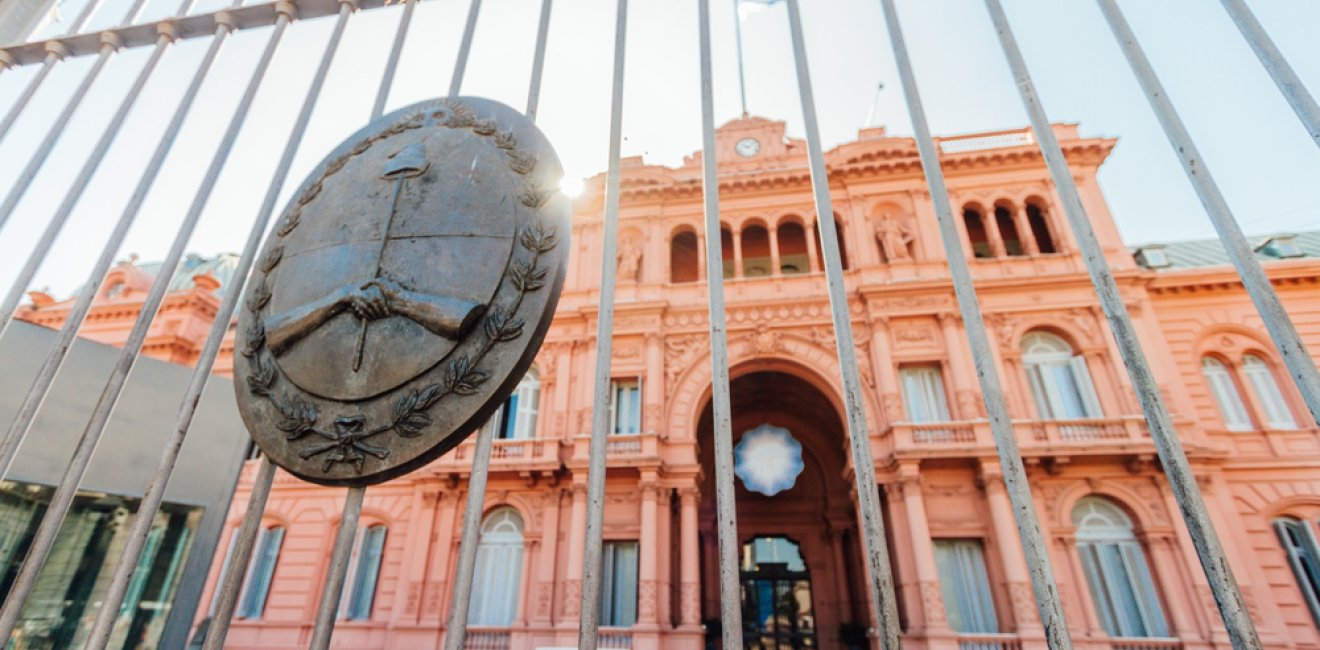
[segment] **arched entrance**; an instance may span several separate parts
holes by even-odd
[[[783,428],[801,447],[801,471],[786,488],[769,495],[750,489],[741,478],[735,478],[743,592],[744,636],[748,648],[822,648],[828,650],[846,647],[839,641],[841,626],[869,624],[861,574],[862,561],[854,506],[846,476],[846,436],[837,407],[805,370],[787,365],[734,368],[730,385],[735,447],[752,429]],[[700,525],[702,550],[703,616],[709,624],[719,617],[718,562],[715,512],[711,406],[708,397],[696,429],[700,458],[704,471]]]

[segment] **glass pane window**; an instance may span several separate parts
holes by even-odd
[[[909,421],[915,423],[948,422],[950,417],[940,369],[938,365],[923,365],[900,368],[900,376],[906,413]]]
[[[507,627],[512,624],[516,613],[521,582],[524,546],[523,539],[523,522],[517,511],[509,507],[502,507],[490,513],[482,524],[474,574],[474,588],[471,598],[468,621],[470,625]]]
[[[277,562],[285,531],[282,527],[276,526],[261,530],[256,541],[253,562],[247,575],[238,614],[239,618],[260,618],[264,610]]]
[[[1276,429],[1296,429],[1296,423],[1275,378],[1273,371],[1265,361],[1256,356],[1248,355],[1243,358],[1243,372],[1263,411],[1269,426]]]
[[[497,413],[500,423],[498,439],[529,439],[535,436],[539,403],[540,383],[535,369],[528,371],[513,393]]]
[[[379,575],[387,529],[385,525],[375,525],[361,531],[353,563],[351,589],[345,598],[340,600],[345,604],[344,617],[349,620],[366,620],[370,618]]]
[[[997,633],[999,628],[984,561],[981,540],[957,539],[934,540],[934,547],[942,594],[950,626],[959,633]]]
[[[1252,426],[1251,419],[1230,371],[1224,363],[1213,357],[1203,357],[1202,362],[1202,373],[1209,386],[1226,428],[1235,431],[1250,430]]]
[[[1133,534],[1130,521],[1114,504],[1100,497],[1085,497],[1079,501],[1071,514],[1077,529],[1077,548],[1093,601],[1105,630],[1113,637],[1168,637],[1168,628],[1142,548]]]
[[[1036,406],[1041,417],[1048,419],[1077,419],[1101,417],[1102,411],[1085,358],[1075,353],[1069,344],[1058,337],[1047,333],[1038,332],[1027,335],[1022,341],[1023,363]]]
[[[638,542],[634,541],[604,542],[602,574],[603,578],[600,625],[614,627],[629,627],[635,624],[637,611],[637,598]]]
[[[1306,523],[1291,518],[1281,518],[1274,521],[1274,527],[1294,574],[1299,589],[1316,624],[1320,627],[1320,552],[1317,548],[1316,539]]]
[[[611,385],[611,399],[610,410],[611,432],[615,434],[637,434],[641,432],[641,382],[639,378],[635,380],[614,380]]]

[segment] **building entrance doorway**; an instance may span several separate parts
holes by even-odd
[[[742,604],[745,647],[757,650],[793,650],[816,647],[816,618],[813,603],[810,573],[797,544],[785,537],[756,537],[744,545],[741,564]]]
[[[826,382],[792,362],[764,358],[733,367],[730,385],[734,447],[750,436],[762,436],[767,429],[783,430],[742,450],[759,471],[741,472],[735,481],[745,648],[776,650],[809,649],[842,650],[848,646],[841,631],[871,626],[861,573],[852,569],[862,564],[855,509],[846,475],[846,435],[833,392]],[[719,621],[718,562],[713,452],[705,443],[698,449],[703,467],[702,503],[699,511],[702,587],[702,616],[711,630]],[[710,441],[713,435],[709,401],[696,425],[698,441]],[[718,643],[718,632],[707,637],[709,643]]]

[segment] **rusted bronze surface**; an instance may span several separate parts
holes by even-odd
[[[383,116],[352,136],[325,159],[297,191],[265,246],[238,321],[236,387],[241,414],[257,444],[277,465],[311,482],[338,485],[374,484],[405,473],[439,456],[471,434],[507,397],[531,363],[548,326],[561,289],[568,253],[569,201],[556,190],[563,172],[548,139],[523,115],[500,103],[477,98],[425,101]]]

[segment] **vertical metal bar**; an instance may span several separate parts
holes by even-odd
[[[494,438],[499,425],[497,418],[491,417],[478,431],[475,443],[456,572],[452,593],[450,613],[443,642],[444,650],[461,650],[465,647],[467,627],[479,539]],[[528,116],[534,119],[535,107],[538,101],[543,67],[551,0],[544,0],[535,50],[528,97]],[[466,33],[459,58],[463,65],[455,71],[456,84],[450,86],[450,96],[457,96],[461,88],[461,81],[471,43],[471,33]],[[475,26],[477,8],[475,3],[468,23],[469,27]]]
[[[215,610],[206,633],[203,650],[222,650],[242,587],[274,479],[275,467],[266,455],[262,455],[244,517],[234,541],[228,569],[221,578],[221,582],[217,587],[217,600]],[[239,291],[232,291],[230,295],[237,295]]]
[[[309,646],[309,650],[325,650],[329,648],[355,538],[366,489],[365,485],[347,488],[346,499],[337,532],[314,623],[312,636]]]
[[[0,638],[6,638],[13,630],[25,600],[35,586],[38,575],[52,547],[60,525],[74,497],[136,360],[155,316],[163,300],[173,275],[229,150],[232,140],[226,139],[187,215],[161,266],[96,404],[58,487],[52,495],[51,502],[36,531],[29,551],[0,613]],[[351,4],[341,4],[340,21],[326,51],[333,52],[337,47],[347,15],[351,12]],[[324,76],[322,67],[312,85],[318,93]],[[304,128],[311,109],[305,107],[304,114],[300,114],[299,126]],[[301,132],[291,139],[291,144],[300,140]],[[235,113],[236,120],[245,114]]]
[[[616,30],[615,34],[608,164],[605,195],[600,299],[596,339],[597,351],[595,365],[592,423],[587,484],[587,513],[585,530],[578,644],[579,650],[597,650],[602,590],[602,536],[609,413],[613,330],[620,188],[624,71],[628,0],[617,0]]]
[[[4,137],[55,66],[69,54],[62,44],[57,42],[47,44],[47,54],[43,61],[41,68],[29,82],[20,96],[0,121],[0,142]],[[83,27],[100,4],[100,0],[93,0],[86,4],[67,30],[65,35],[74,35]],[[8,68],[4,65],[0,65],[0,72]]]
[[[62,328],[0,445],[0,477],[6,474],[51,385],[92,305],[107,270],[132,225],[179,133],[206,76],[229,32],[229,27],[221,25],[163,134],[129,201],[104,246]],[[0,333],[9,324],[20,299],[72,210],[77,197],[68,197],[49,224],[0,308]],[[205,192],[209,192],[237,135],[261,79],[288,20],[288,13],[280,15],[271,39],[225,137],[221,151],[213,161]]]
[[[173,33],[161,32],[151,56],[140,70],[134,83],[126,95],[51,219],[0,307],[0,337],[5,332],[24,293],[52,246],[119,133],[125,120],[165,52],[174,41]],[[180,101],[181,112],[176,112],[177,120],[172,121],[162,138],[161,148],[171,146],[183,119],[198,89],[225,38],[232,29],[232,25],[222,24],[217,27],[211,47],[195,72],[194,79]],[[175,16],[187,15],[195,0],[184,0]],[[119,245],[108,245],[112,256]],[[98,277],[105,272],[93,270]],[[80,318],[76,328],[82,323]]]
[[[1316,144],[1320,146],[1320,106],[1249,8],[1243,0],[1221,0],[1225,9],[1301,121]]]
[[[552,6],[552,0],[542,0],[538,30],[528,95],[526,114],[529,119],[535,121],[539,100],[540,91]]]
[[[457,97],[461,87],[471,49],[472,43],[481,5],[481,0],[471,0],[471,3],[464,30],[448,92],[448,96]]]
[[[836,343],[836,350],[841,370],[843,394],[860,518],[863,526],[863,546],[867,557],[869,593],[885,650],[898,650],[900,630],[884,524],[880,510],[878,489],[870,444],[846,290],[827,174],[821,146],[813,93],[805,47],[798,0],[788,0],[788,12],[801,105],[805,124],[810,170]]]
[[[1088,271],[1131,380],[1145,413],[1151,436],[1192,539],[1234,648],[1238,650],[1259,649],[1261,644],[1214,528],[1155,379],[1125,307],[1123,300],[1082,203],[1069,168],[1035,88],[999,0],[985,0],[986,4],[1033,127],[1033,131],[1049,170]]]
[[[401,55],[402,50],[412,19],[417,0],[405,0],[403,11],[382,77],[375,102],[372,109],[371,118],[375,119],[383,114],[384,110]]]
[[[736,520],[736,497],[734,481],[729,369],[723,274],[722,246],[708,244],[706,248],[709,322],[712,380],[712,400],[718,545],[719,549],[719,586],[723,648],[743,648],[742,600],[739,567],[740,548]],[[720,242],[719,181],[715,129],[709,0],[698,0],[702,129],[702,176],[706,242]]]
[[[498,418],[492,417],[478,430],[476,439],[462,528],[459,555],[452,594],[450,612],[443,645],[444,650],[464,650],[466,633],[479,539],[479,535],[489,472],[489,464],[496,430],[499,424]]]
[[[741,116],[748,116],[748,111],[744,67],[743,46],[742,42],[740,4],[742,0],[731,0],[733,12],[733,16],[737,54],[739,86],[741,103]]]
[[[1320,424],[1320,372],[1279,299],[1206,164],[1122,13],[1112,0],[1100,0],[1099,5],[1150,103],[1243,283],[1312,415],[1313,420]],[[1245,6],[1233,0],[1223,0],[1234,18],[1308,129],[1320,145],[1320,109],[1273,46],[1267,43],[1277,59],[1271,63],[1243,21],[1250,20],[1256,35],[1268,42],[1268,38]],[[1234,13],[1235,6],[1244,13]]]
[[[1006,405],[1003,390],[953,211],[935,143],[932,138],[896,9],[894,0],[881,0],[892,46],[923,166],[936,214],[955,292],[978,377],[990,427],[995,440],[1007,493],[1012,505],[1047,643],[1051,650],[1069,650],[1072,644],[1047,548],[1033,503],[1015,432]]]
[[[97,58],[73,93],[24,168],[20,173],[0,207],[0,229],[4,226],[42,167],[89,90],[111,57],[118,51],[119,41],[109,33],[102,36],[102,44]],[[129,24],[137,17],[147,0],[135,0],[121,23]]]

